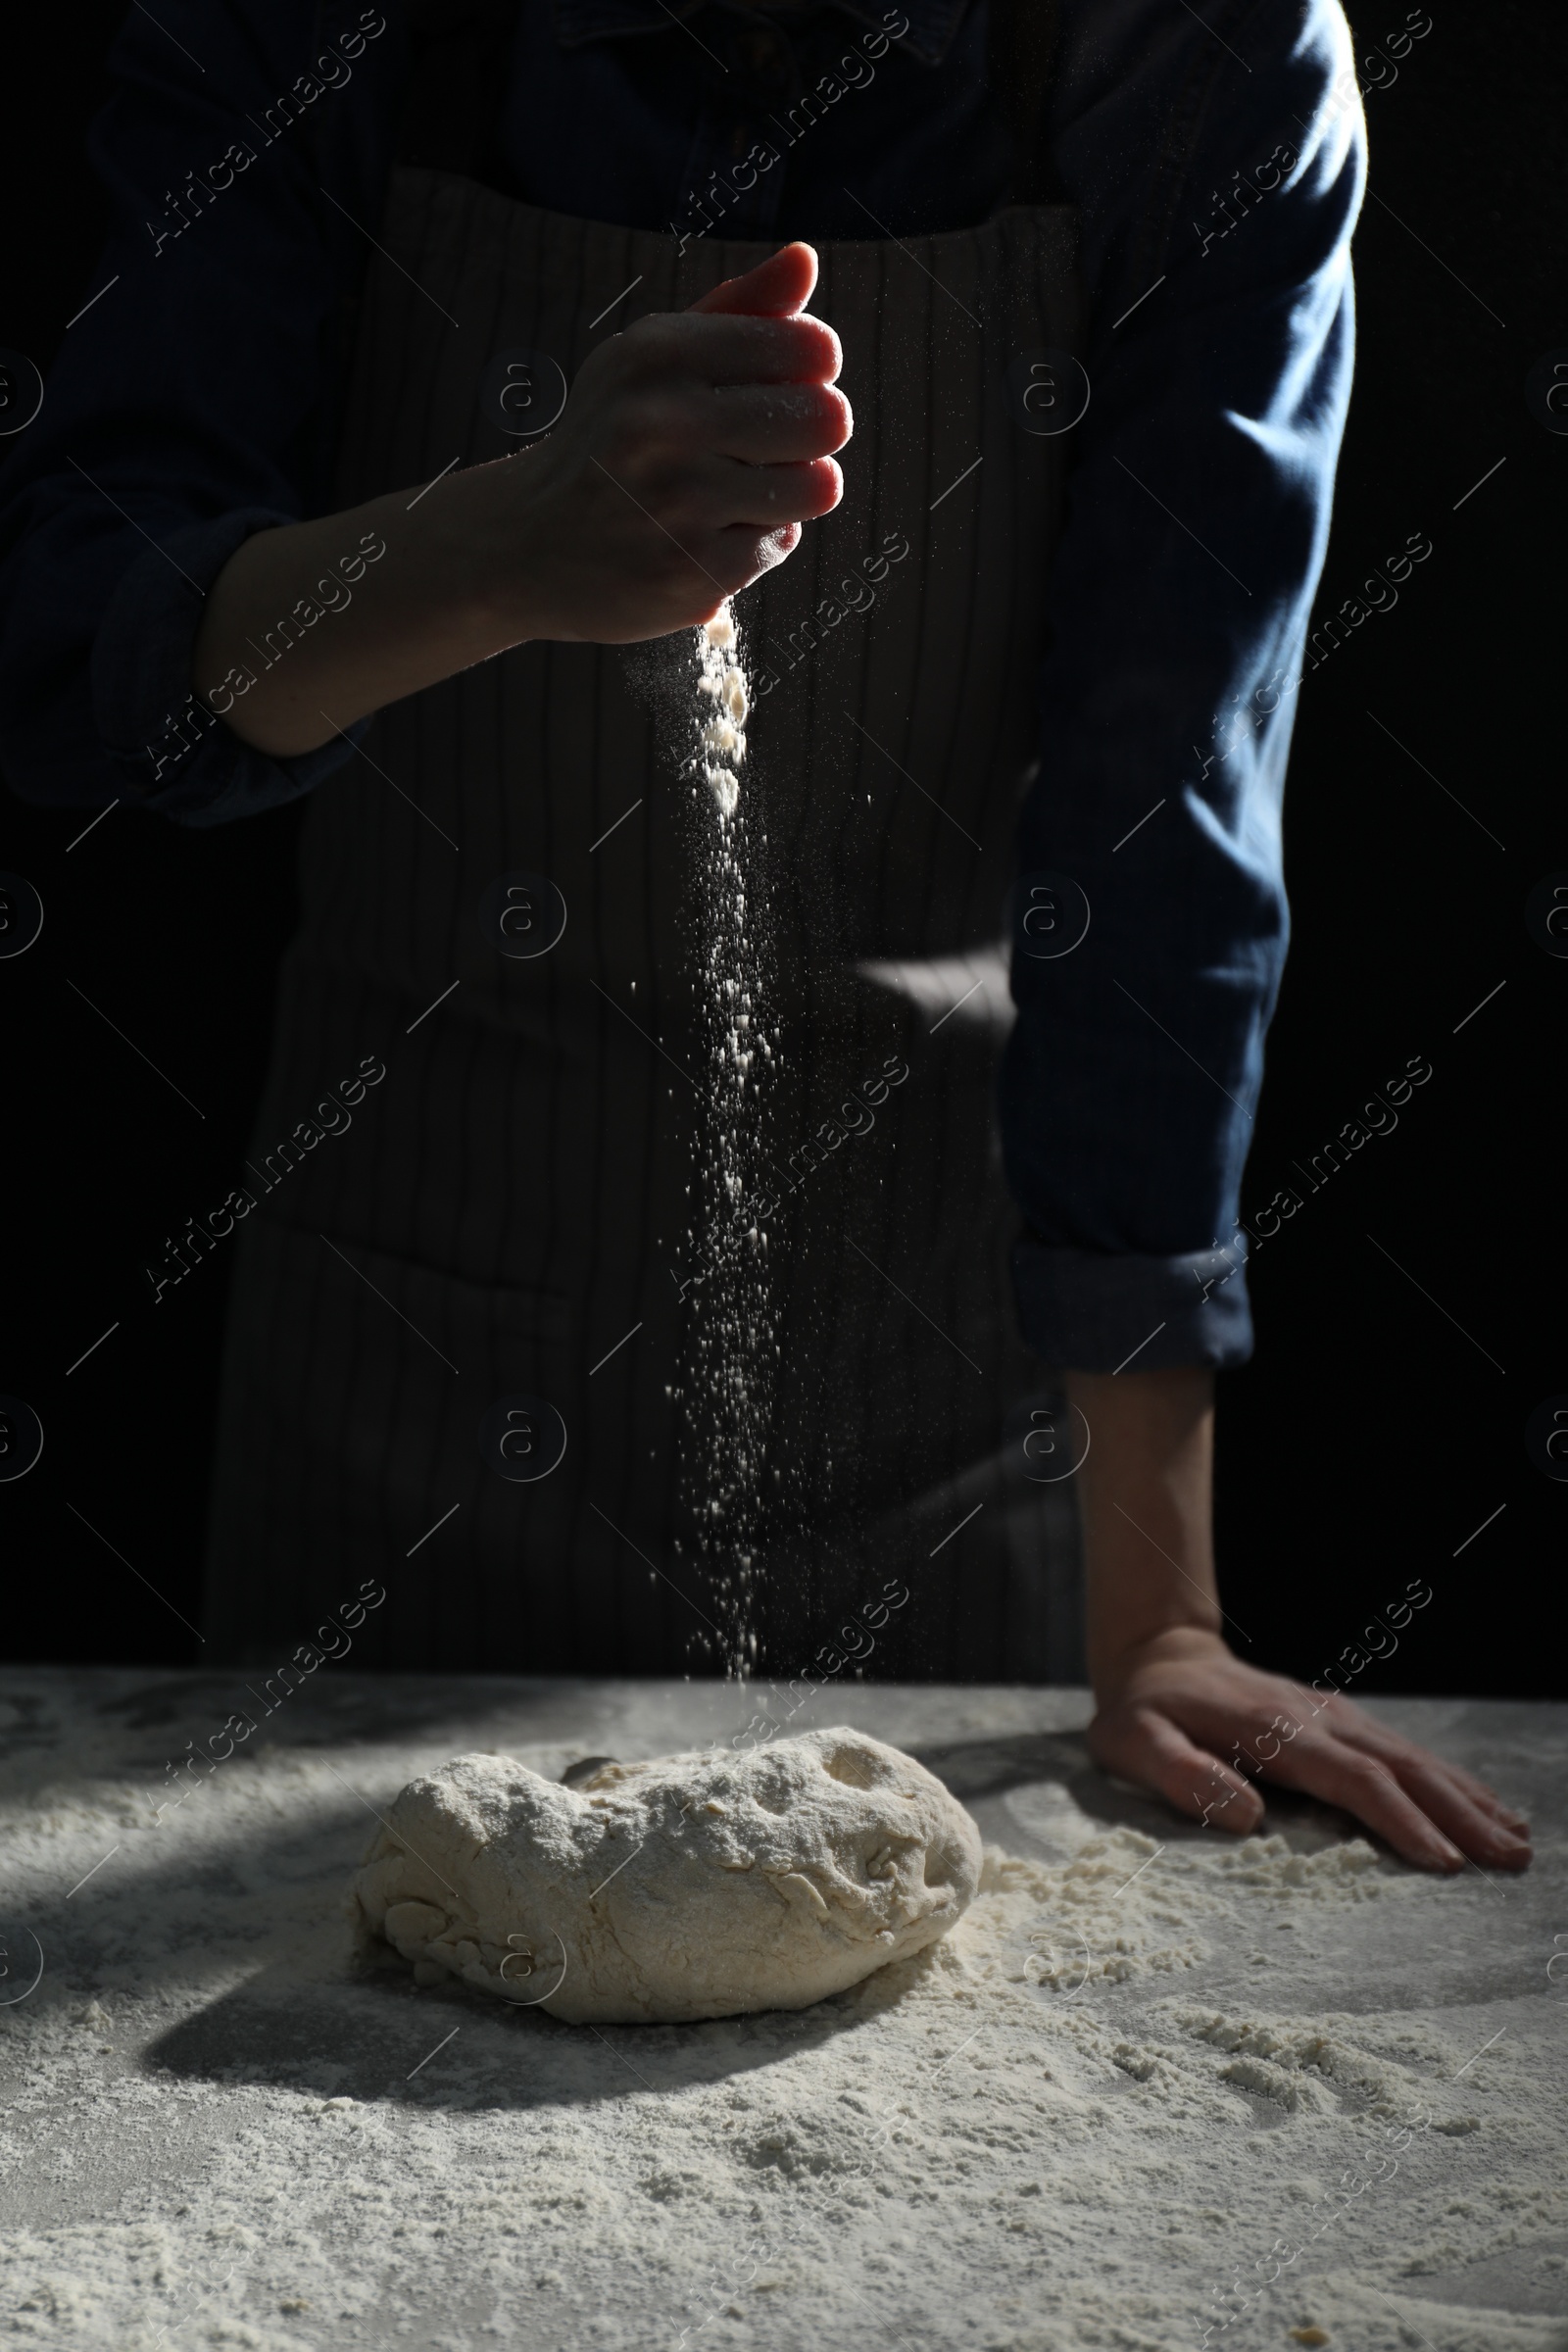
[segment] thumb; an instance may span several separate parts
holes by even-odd
[[[818,270],[817,256],[810,245],[795,241],[740,276],[726,280],[688,307],[695,313],[738,314],[766,317],[792,317],[804,310],[815,286]]]

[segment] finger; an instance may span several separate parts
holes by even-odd
[[[723,386],[710,396],[717,416],[716,435],[711,444],[721,455],[755,465],[808,460],[833,454],[848,442],[853,432],[853,414],[844,395],[826,384]]]
[[[798,465],[753,466],[704,453],[682,459],[663,449],[598,462],[608,497],[616,492],[665,540],[697,561],[705,542],[741,530],[773,532],[834,511],[843,496],[843,476],[833,458]]]
[[[713,385],[752,382],[833,382],[842,368],[842,347],[835,332],[819,319],[800,317],[695,316],[687,314],[651,314],[606,347],[605,365],[629,375],[652,377],[674,374]]]
[[[1402,1858],[1424,1868],[1452,1872],[1464,1866],[1465,1854],[1401,1788],[1384,1761],[1330,1735],[1299,1738],[1266,1766],[1268,1777],[1343,1808],[1383,1838]]]
[[[1457,1787],[1435,1760],[1417,1753],[1393,1762],[1391,1768],[1400,1785],[1421,1808],[1473,1860],[1505,1869],[1525,1869],[1533,1857],[1529,1832],[1518,1830],[1473,1800],[1465,1790]]]
[[[1353,1746],[1382,1760],[1419,1804],[1475,1860],[1491,1860],[1501,1867],[1523,1868],[1530,1859],[1531,1842],[1527,1819],[1507,1806],[1479,1779],[1356,1711],[1335,1727],[1338,1736]]]
[[[841,449],[851,436],[854,420],[846,398],[826,384],[762,384],[712,386],[684,382],[652,387],[625,409],[603,446],[619,466],[639,465],[677,473],[705,454],[753,466],[809,462]]]
[[[1472,1859],[1503,1868],[1528,1867],[1532,1851],[1528,1833],[1498,1818],[1496,1813],[1478,1804],[1444,1767],[1441,1761],[1410,1745],[1403,1753],[1377,1757],[1423,1811]]]
[[[700,461],[691,468],[690,485],[682,500],[686,520],[674,519],[668,525],[681,538],[739,528],[771,531],[833,512],[843,497],[843,476],[834,459],[826,458],[803,465],[750,466],[716,458]]]
[[[1507,1842],[1530,1844],[1529,1820],[1502,1803],[1492,1790],[1447,1761],[1409,1741],[1401,1741],[1392,1752],[1380,1751],[1401,1783],[1414,1790],[1418,1780],[1448,1802],[1460,1807],[1466,1817],[1477,1817],[1488,1835]]]
[[[1461,1765],[1434,1755],[1381,1723],[1375,1715],[1367,1715],[1355,1702],[1337,1693],[1324,1705],[1312,1708],[1312,1717],[1326,1716],[1326,1728],[1350,1744],[1389,1760],[1420,1753],[1446,1775],[1471,1800],[1516,1830],[1528,1830],[1527,1817],[1497,1797],[1497,1793]]]
[[[1087,1738],[1091,1753],[1101,1767],[1156,1791],[1184,1815],[1205,1821],[1208,1826],[1243,1835],[1256,1828],[1264,1813],[1263,1801],[1249,1780],[1196,1743],[1172,1721],[1152,1708],[1132,1706],[1096,1719]]]
[[[816,253],[810,245],[796,240],[745,274],[726,280],[690,306],[691,312],[788,317],[803,311],[816,284],[818,266]]]
[[[1526,1818],[1507,1805],[1488,1784],[1448,1758],[1437,1756],[1414,1741],[1385,1732],[1385,1727],[1378,1725],[1376,1729],[1396,1740],[1399,1746],[1407,1752],[1424,1755],[1434,1762],[1474,1800],[1507,1818],[1522,1821]]]
[[[802,526],[798,523],[790,523],[759,536],[755,526],[738,526],[719,535],[718,545],[727,552],[715,563],[714,569],[723,572],[728,566],[739,574],[729,595],[737,594],[783,562],[801,542]]]

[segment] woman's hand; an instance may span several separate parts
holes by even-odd
[[[302,755],[373,710],[530,638],[622,644],[694,625],[794,550],[804,521],[832,511],[843,491],[833,455],[852,433],[850,405],[834,387],[842,351],[830,327],[800,315],[816,282],[815,253],[795,243],[681,313],[653,315],[601,344],[580,368],[562,420],[548,437],[519,453],[373,500],[351,512],[254,533],[214,581],[195,644],[192,684],[243,741],[276,758]],[[360,546],[380,551],[352,572],[353,593],[326,573]]]
[[[1100,1705],[1087,1735],[1091,1753],[1103,1770],[1158,1792],[1183,1813],[1238,1835],[1256,1830],[1265,1811],[1255,1776],[1306,1792],[1355,1816],[1408,1861],[1423,1868],[1457,1872],[1467,1858],[1489,1869],[1523,1869],[1532,1859],[1527,1824],[1478,1779],[1386,1729],[1342,1695],[1325,1695],[1239,1661],[1217,1634],[1187,1625],[1154,1636],[1126,1652],[1097,1694]]]
[[[830,513],[842,496],[842,474],[831,454],[851,438],[849,402],[833,386],[843,359],[837,336],[820,321],[799,316],[815,285],[816,260],[811,248],[796,243],[682,313],[650,316],[595,350],[578,373],[562,423],[538,449],[512,465],[486,539],[485,564],[506,624],[522,635],[614,643],[658,636],[700,621],[794,550],[804,521]]]
[[[1089,1729],[1089,1749],[1102,1768],[1162,1795],[1183,1813],[1238,1835],[1257,1828],[1265,1808],[1253,1782],[1258,1777],[1304,1791],[1349,1812],[1419,1867],[1454,1872],[1468,1858],[1486,1868],[1524,1868],[1531,1858],[1527,1828],[1484,1784],[1382,1727],[1342,1695],[1322,1697],[1293,1681],[1245,1664],[1226,1646],[1214,1575],[1211,1529],[1213,1380],[1200,1367],[1177,1367],[1144,1374],[1069,1375],[1069,1395],[1090,1428],[1090,1446],[1079,1472],[1085,1544],[1089,1667],[1099,1708]]]

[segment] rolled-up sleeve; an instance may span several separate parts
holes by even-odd
[[[155,18],[132,10],[110,57],[112,96],[91,136],[90,157],[108,198],[110,227],[102,258],[48,378],[42,410],[0,476],[0,753],[9,784],[24,800],[73,808],[132,801],[200,826],[295,799],[351,756],[347,737],[300,759],[275,760],[245,745],[192,691],[192,655],[208,588],[250,533],[323,511],[330,502],[330,457],[342,322],[368,245],[353,219],[370,220],[385,161],[370,82],[384,62],[360,31],[349,59],[323,48],[313,0],[282,0],[268,12],[172,0]],[[322,203],[321,172],[337,187],[337,205]]]
[[[1066,531],[1053,569],[1050,643],[1040,675],[1042,762],[1020,822],[1020,869],[1078,911],[1046,945],[1087,929],[1065,955],[1014,930],[1013,992],[1018,1013],[999,1079],[1004,1162],[1026,1225],[1013,1263],[1024,1337],[1050,1364],[1088,1371],[1242,1362],[1252,1348],[1239,1196],[1289,931],[1280,841],[1283,784],[1312,600],[1321,571],[1353,354],[1349,241],[1364,186],[1364,137],[1347,26],[1333,0],[1256,0],[1195,14],[1146,0],[1066,8],[1054,146],[1066,194],[1081,208],[1091,302],[1090,408],[1080,427]]]

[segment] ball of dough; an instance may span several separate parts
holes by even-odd
[[[941,1783],[911,1758],[856,1731],[841,1727],[780,1740],[746,1753],[710,1749],[645,1763],[608,1763],[573,1788],[550,1781],[510,1757],[482,1754],[459,1758],[401,1791],[354,1882],[349,1901],[365,1951],[396,1951],[428,1983],[447,1972],[511,2001],[540,2006],[569,2023],[677,2023],[811,2003],[940,1937],[959,1919],[978,1887],[983,1847],[973,1821]]]

